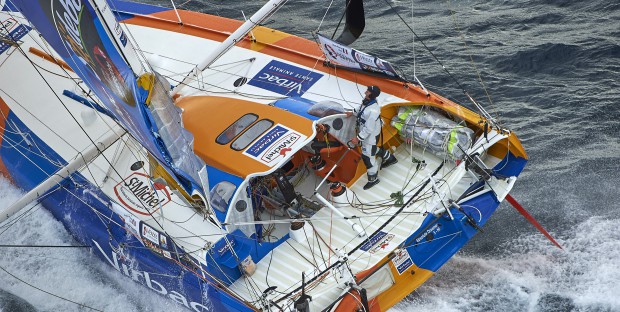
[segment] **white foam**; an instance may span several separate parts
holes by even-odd
[[[72,248],[12,248],[0,247],[0,266],[9,272],[28,283],[57,295],[99,310],[108,311],[186,311],[187,310],[123,276],[86,249]],[[6,222],[0,228],[0,232],[7,230],[0,237],[0,244],[31,245],[79,245],[72,238],[60,222],[54,219],[50,213],[39,205],[32,209],[28,215],[6,230]],[[88,310],[35,289],[0,270],[0,287],[24,299],[41,311],[84,311]],[[21,196],[22,192],[0,175],[0,209],[4,209]],[[8,224],[15,218],[7,220]]]
[[[591,217],[573,229],[565,240],[559,240],[565,251],[558,250],[541,235],[531,235],[516,239],[506,244],[505,253],[500,256],[485,258],[473,256],[456,256],[450,261],[432,278],[415,293],[393,308],[392,311],[527,311],[550,310],[595,310],[616,311],[620,310],[620,298],[618,294],[620,287],[620,234],[620,219],[608,219],[601,217]]]
[[[620,286],[620,231],[620,219],[608,219],[601,217],[591,217],[570,231],[563,240],[559,240],[565,251],[560,251],[538,234],[514,239],[503,246],[503,254],[491,257],[464,256],[460,255],[453,258],[432,278],[415,293],[394,307],[391,311],[534,311],[559,305],[571,305],[583,310],[620,310],[620,298],[616,295]],[[29,248],[1,248],[0,253],[0,266],[29,283],[65,298],[105,311],[158,311],[165,307],[166,311],[186,311],[179,306],[123,276],[85,249]],[[0,235],[0,244],[24,244],[77,245],[61,224],[52,217],[46,210],[37,205],[24,218]],[[83,311],[78,306],[41,292],[0,271],[0,284],[2,288],[23,298],[41,311]],[[0,176],[0,209],[6,208],[23,193]],[[6,223],[0,227],[0,233],[6,229]]]

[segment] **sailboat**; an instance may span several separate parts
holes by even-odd
[[[317,34],[316,42],[260,26],[287,1],[271,0],[244,23],[207,14],[114,0],[2,0],[2,41],[0,45],[0,172],[28,193],[0,214],[0,221],[19,216],[32,200],[44,205],[73,235],[120,274],[193,311],[383,311],[393,306],[425,282],[481,229],[505,198],[515,202],[509,194],[529,158],[515,133],[502,126],[469,95],[474,111],[427,89],[419,79],[407,80],[388,61],[349,47],[363,30],[363,1],[348,1],[346,30],[336,39]],[[381,90],[378,98],[382,128],[377,144],[398,161],[379,170],[379,183],[367,189],[367,166],[359,147],[350,141],[356,136],[356,112],[369,85]]]

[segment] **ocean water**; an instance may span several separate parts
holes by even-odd
[[[503,204],[480,233],[425,284],[391,310],[398,311],[620,311],[620,207],[618,203],[620,185],[620,2],[599,0],[483,1],[376,0],[366,1],[367,23],[365,32],[353,47],[379,56],[396,64],[410,78],[415,74],[427,87],[466,105],[462,87],[522,139],[531,160],[511,193],[563,246],[563,251],[554,247],[508,204]],[[0,288],[23,298],[40,311],[87,311],[91,308],[106,311],[186,311],[115,272],[84,248],[38,249],[0,247]],[[268,26],[310,38],[315,30],[331,36],[342,13],[338,0],[321,23],[330,1],[290,0]],[[0,227],[0,244],[77,245],[63,227],[41,207],[34,206],[28,215],[13,225]],[[184,3],[182,7],[239,19],[256,11],[262,1],[218,1],[192,0]],[[6,207],[22,193],[0,177],[0,208]],[[421,43],[420,38],[445,66],[453,77],[445,73]],[[416,40],[390,6],[394,8],[419,36]],[[57,296],[32,288],[28,283]],[[169,2],[149,1],[166,6]]]

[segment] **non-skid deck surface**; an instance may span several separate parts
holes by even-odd
[[[269,287],[276,286],[278,292],[287,293],[301,286],[301,275],[304,271],[307,281],[338,260],[337,251],[346,254],[365,242],[369,236],[378,231],[392,238],[386,243],[366,246],[359,248],[348,257],[349,266],[354,274],[372,267],[418,229],[424,218],[423,212],[431,209],[430,205],[439,201],[434,200],[431,183],[425,183],[429,178],[441,165],[443,161],[435,156],[415,149],[411,150],[409,145],[404,144],[395,151],[395,155],[400,162],[380,171],[379,176],[381,182],[369,190],[362,190],[367,181],[365,177],[358,180],[350,189],[349,200],[354,203],[354,207],[338,208],[347,217],[357,216],[352,220],[365,229],[367,237],[359,237],[350,224],[326,207],[317,212],[311,219],[312,231],[308,233],[308,241],[302,243],[289,239],[266,256],[257,264],[257,269],[254,275],[248,278],[242,277],[231,286],[231,290],[250,301],[255,301],[262,292]],[[337,278],[341,275],[331,271],[305,290],[313,297],[312,304],[316,306],[326,306],[338,297],[344,287],[335,287]],[[401,207],[394,206],[395,199],[391,199],[391,195],[401,191],[404,203],[417,193],[416,202],[403,209],[401,213],[393,217]],[[454,174],[454,163],[445,163],[435,176],[433,181],[444,181],[449,180],[448,176]],[[444,187],[457,194],[462,193],[467,184],[459,179],[454,185]],[[413,159],[424,159],[427,166],[419,166]],[[419,197],[425,199],[418,202]]]

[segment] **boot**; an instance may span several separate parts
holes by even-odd
[[[386,168],[392,165],[397,163],[398,161],[394,155],[388,152],[386,152],[390,155],[388,157],[383,159],[381,165],[381,169]]]
[[[380,181],[377,174],[372,175],[368,174],[368,182],[364,185],[363,189],[366,190],[370,189],[372,187],[380,182]]]

